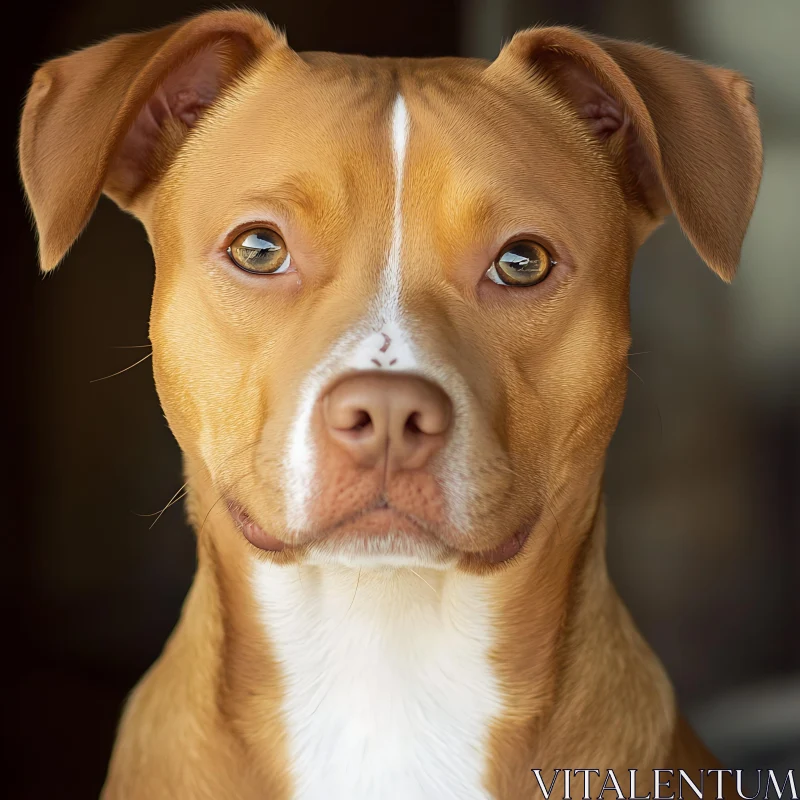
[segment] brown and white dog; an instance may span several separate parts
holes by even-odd
[[[318,800],[504,799],[539,797],[536,768],[548,785],[554,769],[638,770],[637,794],[654,791],[653,769],[699,770],[716,764],[680,718],[668,677],[632,623],[607,576],[602,488],[604,457],[624,401],[629,345],[629,274],[635,250],[671,210],[703,260],[726,281],[734,274],[761,176],[761,140],[749,84],[739,75],[649,47],[550,26],[519,32],[493,63],[467,59],[393,60],[293,51],[263,17],[245,11],[214,11],[154,32],[124,35],[47,63],[35,74],[22,117],[20,166],[39,234],[42,269],[53,270],[83,229],[103,191],[144,223],[158,263],[151,321],[155,381],[169,422],[185,456],[189,512],[197,530],[199,567],[179,623],[162,656],[134,691],[125,710],[104,793],[105,798],[254,798]]]

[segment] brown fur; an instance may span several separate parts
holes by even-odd
[[[633,253],[671,208],[704,260],[725,279],[732,278],[760,180],[761,138],[746,83],[737,73],[698,64],[667,52],[553,27],[520,32],[492,64],[464,59],[378,60],[328,54],[297,54],[256,14],[215,11],[152,33],[124,36],[45,64],[34,78],[22,119],[20,165],[39,233],[42,269],[55,268],[86,224],[102,190],[139,217],[147,228],[158,266],[151,322],[155,379],[170,425],[184,452],[192,519],[198,532],[198,571],[176,632],[127,703],[104,797],[291,798],[281,711],[281,676],[244,580],[252,553],[220,499],[233,492],[265,529],[283,516],[279,457],[301,379],[364,309],[377,282],[390,234],[392,190],[387,122],[392,99],[402,90],[414,125],[407,165],[404,302],[422,327],[425,347],[462,373],[474,398],[479,457],[470,531],[448,529],[429,474],[405,479],[393,488],[392,502],[412,509],[422,495],[442,538],[464,551],[461,568],[488,576],[498,625],[493,659],[507,707],[494,726],[485,784],[496,799],[537,796],[532,766],[543,771],[579,765],[617,770],[714,766],[678,714],[669,681],[630,619],[606,576],[601,490],[604,455],[624,402],[629,342],[628,282]],[[270,290],[246,275],[233,278],[219,253],[220,240],[255,204],[291,234],[291,250],[304,275],[277,276]],[[557,273],[534,290],[512,293],[479,279],[506,236],[519,229],[538,233],[560,262]],[[184,79],[180,70],[208,75],[216,95],[169,119],[157,141],[148,140],[145,112]],[[331,476],[321,490],[318,529],[362,506],[375,489],[349,481],[344,493]],[[497,568],[480,563],[474,553],[496,546],[524,524],[532,531],[523,553]],[[594,135],[593,101],[607,97],[623,111],[624,123],[607,137]],[[271,557],[278,562],[303,558],[301,548]]]

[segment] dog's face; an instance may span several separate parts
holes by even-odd
[[[761,155],[755,119],[738,77],[720,70],[703,76],[706,90],[716,89],[720,110],[700,108],[702,118],[671,121],[674,131],[658,130],[658,118],[681,110],[646,107],[632,82],[638,61],[624,73],[604,48],[569,30],[536,30],[516,38],[494,64],[456,59],[404,62],[315,54],[299,57],[253,16],[232,12],[215,15],[245,26],[263,26],[238,82],[216,102],[227,70],[236,75],[227,51],[197,48],[155,84],[152,77],[109,159],[106,191],[140,215],[147,227],[158,265],[150,331],[156,381],[165,412],[192,469],[204,469],[250,543],[283,559],[472,567],[500,563],[516,555],[531,529],[564,502],[597,486],[606,447],[621,411],[627,379],[629,270],[636,248],[672,206],[703,257],[729,277],[757,189]],[[719,146],[746,152],[749,173],[732,187],[693,172],[715,145],[699,140],[696,153],[679,153],[680,138],[731,119],[739,126]],[[700,66],[641,46],[637,51],[699,80]],[[738,194],[708,214],[696,205],[724,188]],[[185,97],[208,109],[199,124]],[[175,121],[194,130],[178,144]],[[644,87],[658,105],[658,85]],[[169,107],[167,122],[153,108]],[[694,196],[688,179],[701,182]]]
[[[347,524],[347,553],[360,532],[371,532],[370,549],[382,551],[378,534],[414,533],[417,526],[433,535],[422,551],[450,558],[460,551],[489,551],[527,530],[568,481],[594,476],[622,404],[628,347],[627,274],[633,248],[628,210],[610,166],[592,158],[592,149],[547,91],[535,91],[522,109],[477,65],[451,61],[409,67],[397,83],[384,63],[328,57],[277,70],[268,62],[253,74],[219,114],[214,113],[159,187],[151,228],[158,273],[151,330],[158,391],[182,447],[203,463],[226,498],[241,505],[262,530],[290,545],[315,541],[330,554],[329,533]],[[381,460],[363,467],[329,437],[321,408],[328,389],[346,374],[361,370],[422,376],[447,394],[452,419],[441,448],[421,465],[387,472]],[[254,274],[237,267],[228,250],[235,241],[263,230],[263,241],[282,248],[267,264],[273,273]],[[498,260],[506,253],[541,258],[536,282],[513,284],[512,265]],[[388,551],[394,556],[409,549],[397,541]]]

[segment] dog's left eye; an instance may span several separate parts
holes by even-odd
[[[277,274],[287,272],[291,263],[291,257],[281,236],[274,231],[267,228],[254,228],[243,232],[236,237],[227,249],[227,254],[236,266],[245,271],[257,274]]]
[[[525,287],[534,285],[545,279],[556,263],[546,249],[538,243],[533,241],[517,241],[505,247],[492,264],[486,274],[489,279],[500,285]]]

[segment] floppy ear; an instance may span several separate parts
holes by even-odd
[[[150,32],[117,36],[107,41],[46,63],[35,74],[25,104],[20,128],[19,155],[22,178],[38,230],[41,269],[49,271],[59,263],[87,223],[103,190],[123,208],[130,209],[143,191],[162,174],[188,132],[208,106],[260,54],[283,41],[265,19],[253,13],[238,11],[216,11],[202,14],[187,21]]]
[[[606,151],[615,165],[628,201],[657,221],[671,210],[702,259],[727,282],[736,272],[742,243],[756,199],[762,171],[761,136],[750,84],[737,72],[705,65],[657,48],[589,35],[565,27],[533,28],[516,34],[488,70],[489,74],[525,72],[546,81],[571,105]]]

